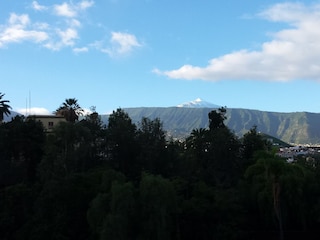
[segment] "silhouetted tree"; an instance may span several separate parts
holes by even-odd
[[[199,157],[205,152],[207,152],[209,143],[208,142],[208,130],[203,128],[199,128],[201,129],[193,129],[190,135],[186,140],[186,146],[188,149],[192,149],[197,153]]]
[[[139,128],[137,134],[138,143],[140,147],[139,160],[142,168],[146,171],[157,174],[164,174],[166,169],[165,147],[166,143],[165,134],[164,130],[163,130],[161,121],[157,118],[151,121],[149,118],[142,118],[141,123],[140,121]]]
[[[0,239],[26,239],[23,233],[24,233],[23,228],[24,230],[26,224],[33,216],[33,204],[36,195],[32,185],[28,184],[20,183],[5,188],[0,190]]]
[[[136,208],[134,196],[135,190],[131,182],[125,183],[120,183],[113,180],[110,193],[110,209],[109,213],[105,216],[100,236],[100,239],[113,240],[120,240],[133,239],[134,231],[133,226],[135,226],[133,217],[135,208]]]
[[[59,115],[65,117],[66,121],[74,123],[79,117],[79,115],[82,115],[83,111],[83,110],[78,103],[78,100],[74,98],[68,98],[70,99],[66,99],[62,104],[55,112],[56,115]]]
[[[4,115],[8,116],[10,114],[10,110],[11,108],[7,103],[11,102],[7,100],[2,100],[2,99],[5,94],[4,94],[0,92],[0,122],[1,124],[4,118]]]
[[[272,224],[272,217],[276,220],[278,226],[279,236],[280,239],[284,239],[285,228],[289,228],[291,220],[286,216],[289,216],[294,219],[296,218],[302,220],[304,219],[304,200],[303,196],[305,176],[305,172],[301,166],[287,163],[284,159],[265,152],[259,152],[256,157],[258,159],[255,164],[248,168],[245,174],[246,179],[250,181],[252,192],[255,196],[255,198],[262,214],[261,219],[265,220],[265,226]],[[298,230],[296,225],[293,230]]]
[[[194,150],[197,154],[197,156],[201,157],[202,153],[206,152],[208,149],[208,130],[204,129],[205,128],[202,128],[198,129],[193,129],[190,135],[186,140],[187,147],[188,149],[190,148]]]
[[[239,179],[239,164],[240,159],[239,155],[240,151],[240,143],[237,137],[230,129],[226,127],[218,128],[209,131],[208,141],[209,141],[208,153],[204,163],[206,175],[209,181],[213,181],[217,186],[225,187],[230,186],[236,184]]]
[[[94,106],[93,106],[89,108],[93,112],[85,116],[85,121],[90,124],[86,124],[90,129],[92,131],[95,133],[98,133],[102,128],[106,128],[105,127],[102,121],[101,122],[101,118],[96,110]]]
[[[107,136],[108,146],[110,153],[110,160],[113,167],[117,170],[123,172],[126,176],[131,177],[136,177],[141,174],[136,163],[137,157],[136,129],[136,125],[132,123],[132,121],[128,114],[119,108],[109,116],[109,120],[107,130]]]
[[[43,184],[40,194],[34,204],[34,214],[30,221],[27,229],[22,239],[38,240],[45,239],[53,240],[62,239],[75,239],[84,240],[89,238],[89,227],[86,216],[89,204],[96,194],[94,185],[90,174],[72,174],[64,178],[57,180],[50,180]]]
[[[242,159],[243,157],[242,165],[242,169],[244,170],[251,165],[254,164],[255,159],[254,158],[254,153],[258,151],[269,150],[269,146],[266,140],[262,138],[262,137],[257,131],[257,126],[253,126],[249,131],[250,132],[245,133],[242,139]]]
[[[1,125],[1,138],[4,138],[0,145],[1,150],[0,165],[4,164],[1,168],[0,179],[6,182],[11,180],[14,181],[27,181],[34,182],[36,178],[36,170],[39,163],[40,163],[43,156],[43,152],[45,141],[45,135],[43,126],[41,122],[31,119],[25,120],[23,117],[17,116],[11,121]],[[5,177],[10,172],[9,176],[2,179],[2,173]]]
[[[96,161],[96,155],[98,154],[93,144],[93,137],[89,129],[80,123],[60,122],[53,130],[53,132],[47,136],[47,142],[45,152],[46,153],[39,167],[39,172],[43,180],[59,178],[67,176],[72,173],[87,171]]]
[[[240,143],[238,137],[223,123],[226,119],[226,108],[222,107],[209,113],[209,129],[207,133],[207,145],[206,149],[207,153],[202,161],[203,172],[204,172],[206,181],[210,181],[220,186],[229,186],[236,183],[239,177],[238,173],[239,163],[239,157]]]
[[[214,110],[208,113],[209,121],[209,129],[212,130],[219,128],[225,128],[224,120],[226,120],[226,111],[227,111],[225,107],[222,107],[217,110]]]
[[[176,197],[174,189],[172,184],[169,180],[162,178],[163,177],[143,173],[139,188],[140,196],[140,204],[141,208],[140,212],[141,220],[141,237],[138,239],[150,239],[161,240],[174,239],[174,234],[176,229],[175,216],[177,212]]]

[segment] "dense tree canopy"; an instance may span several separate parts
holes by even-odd
[[[50,133],[45,133],[42,124],[33,120],[18,116],[11,121],[0,125],[0,239],[84,239],[171,239],[175,240],[244,239],[311,239],[319,233],[320,220],[320,157],[316,154],[312,156],[301,156],[293,163],[289,163],[277,155],[254,127],[240,139],[224,124],[226,108],[211,111],[208,116],[209,128],[193,129],[188,138],[176,140],[167,138],[160,119],[143,118],[136,125],[124,110],[119,108],[110,115],[108,125],[103,125],[98,114],[94,111],[78,122],[76,116],[80,107],[75,99],[70,99],[57,110],[65,111],[68,121],[59,123]]]

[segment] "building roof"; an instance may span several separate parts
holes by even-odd
[[[44,118],[65,118],[63,116],[51,115],[30,115],[26,118],[37,118],[35,119]]]

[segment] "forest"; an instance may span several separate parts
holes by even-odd
[[[107,125],[103,124],[98,113],[94,111],[80,119],[81,109],[76,99],[67,99],[54,113],[62,115],[66,118],[66,122],[61,122],[49,133],[45,131],[42,123],[30,117],[17,116],[8,122],[2,122],[3,114],[9,114],[9,101],[0,100],[0,240],[40,239],[59,240],[75,239],[79,240],[112,239],[155,240],[170,239],[174,240],[245,239],[317,239],[320,232],[320,168],[318,155],[298,157],[292,164],[276,155],[276,149],[259,135],[255,125],[240,139],[225,125],[227,108],[222,108],[211,111],[208,115],[209,128],[193,129],[185,140],[168,139],[162,125],[161,119],[142,118],[138,124],[134,124],[127,113],[120,108],[112,112]]]

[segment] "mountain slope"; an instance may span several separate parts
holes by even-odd
[[[299,112],[293,113],[287,113],[267,112],[255,110],[241,109],[227,109],[227,118],[226,122],[227,126],[235,132],[240,137],[256,124],[258,131],[259,131],[278,138],[288,143],[305,144],[313,144],[320,143],[320,114],[316,113]],[[138,123],[142,117],[147,117],[151,119],[158,118],[163,122],[163,126],[170,136],[179,138],[188,136],[194,128],[208,128],[208,113],[214,109],[208,108],[191,108],[171,107],[167,108],[155,107],[140,107],[138,108],[124,108],[123,110],[127,112],[133,121],[133,122]],[[102,120],[107,123],[107,115],[103,115]]]
[[[4,122],[8,122],[12,120],[12,119],[18,115],[22,115],[19,113],[14,111],[10,111],[10,114],[8,116],[4,115],[4,119],[3,120]]]
[[[163,122],[163,127],[168,133],[170,135],[174,137],[184,137],[190,133],[193,129],[201,127],[208,127],[208,113],[212,110],[208,108],[181,108],[177,107],[161,108],[156,108],[129,108],[123,109],[127,112],[134,122],[139,122],[142,117],[147,117],[151,119],[158,118]]]
[[[281,139],[286,142],[303,144],[312,143],[320,143],[320,114],[302,112],[290,113],[267,112],[254,110],[240,109],[228,109],[227,119],[226,124],[239,135],[244,134],[248,129],[254,125],[257,126],[259,131]]]

